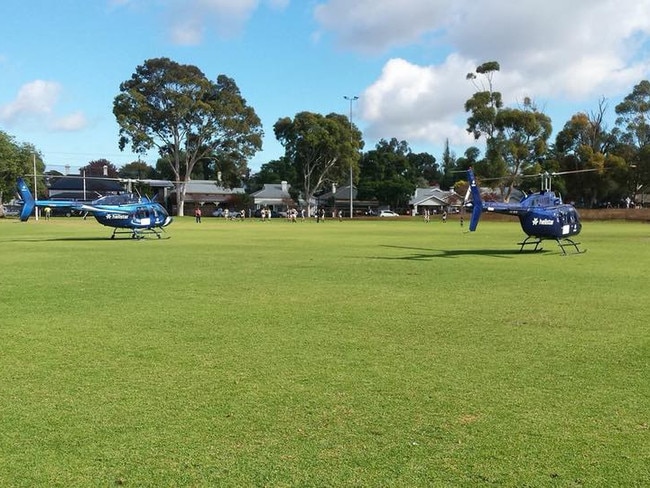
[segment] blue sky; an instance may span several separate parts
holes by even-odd
[[[284,152],[273,136],[273,124],[280,118],[302,111],[349,113],[350,106],[343,96],[360,96],[353,106],[353,120],[363,132],[367,150],[381,138],[407,140],[414,151],[428,151],[439,160],[447,138],[459,156],[472,144],[484,148],[466,135],[463,105],[475,89],[464,76],[484,61],[497,60],[502,68],[493,81],[508,105],[515,106],[528,96],[551,118],[556,131],[577,111],[595,112],[602,97],[608,101],[610,120],[614,120],[614,107],[640,81],[649,77],[650,0],[524,0],[515,3],[508,0],[252,0],[3,0],[0,6],[0,128],[20,142],[31,142],[42,154],[49,169],[78,168],[95,159],[106,158],[119,167],[138,158],[118,149],[118,128],[111,110],[120,85],[146,59],[166,56],[180,63],[197,65],[211,80],[224,73],[235,80],[243,95],[260,116],[265,130],[264,149],[249,163],[253,170]],[[142,159],[153,164],[157,155],[151,152]]]

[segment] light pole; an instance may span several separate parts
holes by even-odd
[[[353,139],[352,128],[353,127],[352,120],[352,105],[354,101],[358,100],[359,96],[353,96],[349,97],[344,95],[344,99],[349,100],[349,113],[350,135],[350,139],[352,144]],[[353,175],[352,160],[350,163],[350,186],[349,190],[350,208],[350,219],[354,218],[353,217]]]
[[[32,153],[33,158],[33,162],[34,184],[34,198],[38,199],[37,188],[37,184],[36,163],[36,157],[35,153]],[[38,211],[38,207],[34,205],[34,214],[35,220],[39,219]]]

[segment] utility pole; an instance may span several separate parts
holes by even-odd
[[[350,163],[350,185],[349,189],[350,219],[354,218],[353,217],[353,175],[352,160]],[[353,96],[349,97],[344,95],[344,99],[349,100],[349,113],[350,135],[350,139],[352,144],[353,139],[352,128],[353,127],[352,120],[352,105],[354,101],[358,100],[359,96]]]

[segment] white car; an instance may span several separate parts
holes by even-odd
[[[400,215],[390,210],[381,210],[379,214],[379,217],[397,217]]]
[[[2,207],[0,210],[0,216],[8,217],[9,216],[16,216],[20,215],[20,210],[21,212],[22,207],[18,205],[13,205],[10,204],[6,205],[2,205]]]

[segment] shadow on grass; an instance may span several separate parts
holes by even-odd
[[[118,237],[112,238],[109,236],[98,236],[94,237],[84,236],[82,237],[61,237],[51,238],[42,237],[44,238],[35,237],[27,239],[24,238],[20,239],[3,239],[4,242],[28,242],[32,243],[37,242],[77,242],[100,241],[153,241],[166,240],[171,238],[171,236],[162,236],[161,238],[151,237],[140,238],[136,239],[129,237]]]
[[[507,249],[503,250],[491,249],[473,249],[451,250],[443,250],[419,248],[404,246],[398,246],[384,245],[382,247],[412,251],[421,251],[410,255],[391,257],[378,257],[375,259],[402,260],[427,260],[435,258],[451,258],[463,256],[484,256],[500,258],[511,258],[518,255],[539,254],[544,254],[550,252],[545,250],[531,251],[524,251],[522,252],[518,249]]]

